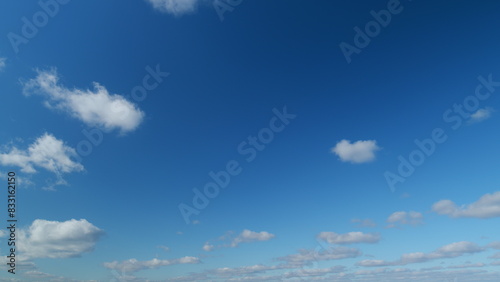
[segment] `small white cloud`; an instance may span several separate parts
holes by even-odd
[[[38,71],[37,77],[24,83],[23,91],[24,95],[37,94],[44,96],[46,99],[44,103],[48,108],[63,111],[82,121],[87,125],[92,127],[95,126],[108,130],[119,129],[121,133],[125,133],[135,130],[141,123],[144,117],[144,113],[134,104],[117,94],[110,94],[105,87],[97,83],[94,83],[94,90],[69,89],[58,84],[59,78],[55,69],[48,71]]]
[[[395,212],[388,217],[387,222],[390,223],[388,227],[389,228],[393,228],[397,226],[398,224],[403,225],[415,225],[422,224],[423,222],[423,216],[421,213],[413,211],[408,212],[402,211],[397,211],[399,212]]]
[[[207,241],[202,248],[203,250],[208,252],[212,251],[215,247],[216,246],[209,244]]]
[[[362,140],[352,143],[348,140],[342,140],[337,143],[335,147],[332,148],[332,152],[336,154],[342,162],[360,163],[364,163],[372,161],[375,159],[375,152],[382,148],[378,147],[375,140]]]
[[[77,156],[75,149],[67,146],[60,140],[50,134],[46,133],[35,140],[35,142],[29,146],[27,150],[23,150],[13,147],[7,152],[0,152],[0,165],[7,166],[16,166],[21,168],[21,171],[28,173],[35,173],[36,171],[35,167],[40,167],[57,174],[74,172],[84,170],[83,166],[79,163],[75,162],[72,158]]]
[[[124,261],[120,262],[116,261],[110,262],[105,262],[104,267],[124,273],[131,273],[147,269],[154,269],[163,266],[173,265],[178,264],[196,264],[200,263],[200,259],[196,257],[186,257],[188,256],[177,259],[165,260],[154,259],[147,261],[139,261],[135,259],[131,259]]]
[[[344,234],[340,234],[333,232],[322,232],[318,234],[317,238],[325,241],[331,244],[344,244],[367,243],[376,243],[380,241],[380,235],[373,233],[353,232],[349,232]]]
[[[195,220],[191,223],[195,225],[197,224],[199,224],[202,223],[198,220]]]
[[[454,218],[489,218],[500,217],[500,190],[492,194],[486,194],[482,196],[479,200],[468,205],[461,206],[457,206],[453,201],[449,200],[442,200],[436,203],[432,206],[432,210],[437,213],[443,215],[447,215]]]
[[[469,121],[469,123],[474,123],[483,121],[491,117],[493,110],[492,108],[484,108],[477,110],[475,113],[471,114]]]
[[[86,252],[92,251],[99,238],[103,235],[103,231],[90,223],[86,219],[77,220],[73,219],[65,222],[51,221],[36,219],[27,230],[23,229],[19,230],[19,240],[17,244],[20,252],[25,259],[44,258],[64,258],[77,257]]]
[[[275,235],[267,232],[265,231],[259,232],[255,232],[250,230],[244,229],[238,236],[232,240],[231,245],[231,247],[235,247],[239,245],[241,243],[247,243],[259,241],[267,241],[275,237]]]
[[[162,12],[169,13],[178,16],[185,14],[195,12],[196,8],[201,1],[199,0],[147,0],[154,8]]]

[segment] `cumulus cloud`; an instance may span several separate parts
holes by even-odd
[[[342,162],[360,163],[364,163],[372,161],[375,159],[375,152],[381,149],[377,145],[375,140],[357,141],[353,143],[348,140],[341,140],[332,148],[332,152],[336,154]]]
[[[154,269],[163,266],[173,265],[178,264],[196,264],[200,263],[200,259],[196,257],[191,257],[188,256],[177,259],[165,260],[155,259],[157,258],[147,261],[139,261],[135,259],[131,259],[119,262],[118,261],[108,262],[104,262],[104,267],[124,273],[131,273],[147,269]]]
[[[163,12],[178,16],[185,14],[195,12],[196,8],[201,1],[199,0],[147,0],[154,8],[162,12]]]
[[[320,261],[335,260],[358,257],[362,254],[358,249],[354,248],[342,247],[331,248],[317,251],[318,250],[309,250],[301,249],[297,254],[293,254],[278,258],[277,260],[285,261],[291,264],[296,264],[301,265],[309,263],[313,261]]]
[[[103,235],[103,231],[90,223],[86,219],[76,220],[74,219],[62,222],[37,219],[31,225],[28,229],[23,229],[19,230],[18,249],[25,259],[44,258],[66,258],[77,257],[84,253],[92,251],[99,238]]]
[[[389,223],[388,228],[393,228],[399,225],[406,225],[404,224],[415,225],[422,224],[423,222],[423,216],[421,213],[413,211],[408,212],[402,211],[392,213],[388,218],[387,221]]]
[[[118,129],[122,133],[133,131],[139,126],[144,117],[144,113],[134,104],[117,94],[110,94],[105,87],[97,83],[94,83],[94,90],[69,89],[59,84],[59,76],[55,69],[48,71],[38,71],[37,77],[24,83],[23,92],[26,95],[36,94],[41,95],[46,99],[44,103],[48,108],[65,112],[87,124],[85,125],[99,127],[108,130]]]
[[[482,196],[479,200],[468,205],[458,206],[451,200],[442,200],[436,203],[432,206],[432,210],[437,213],[442,215],[446,215],[450,217],[457,218],[489,218],[500,217],[500,190],[492,194],[486,194]]]
[[[480,247],[474,243],[465,241],[461,241],[446,245],[434,251],[429,253],[417,252],[413,253],[403,254],[400,259],[395,261],[375,260],[364,260],[360,261],[355,265],[369,267],[392,266],[406,265],[408,264],[425,262],[437,259],[449,258],[453,258],[461,256],[468,254],[472,254],[481,252],[485,250],[484,248]]]
[[[380,235],[373,233],[353,232],[349,232],[344,234],[340,234],[333,232],[322,232],[317,235],[317,238],[325,241],[331,244],[343,244],[366,243],[376,243],[380,241]]]
[[[35,167],[40,167],[57,174],[74,172],[75,171],[81,171],[84,169],[82,165],[71,159],[77,155],[76,150],[65,145],[64,142],[56,138],[50,134],[46,133],[35,140],[35,142],[29,146],[27,150],[22,150],[13,146],[6,152],[0,152],[0,165],[7,166],[16,166],[21,168],[21,171],[28,173],[35,173],[36,171]]]
[[[493,110],[492,108],[484,108],[477,110],[475,113],[471,114],[469,121],[469,123],[474,123],[483,121],[491,117]]]

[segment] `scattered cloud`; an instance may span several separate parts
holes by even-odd
[[[453,269],[471,268],[478,267],[482,267],[487,266],[483,263],[467,263],[469,264],[453,265],[448,267],[448,268]]]
[[[366,243],[376,243],[380,241],[380,235],[375,233],[351,232],[343,234],[339,234],[334,232],[322,232],[317,235],[317,238],[325,241],[331,244],[343,244]]]
[[[350,221],[353,223],[357,223],[357,226],[360,227],[376,227],[376,223],[373,220],[369,219],[359,219],[355,218]]]
[[[437,259],[449,258],[453,258],[468,254],[478,253],[484,251],[485,249],[471,242],[463,241],[446,245],[430,253],[426,253],[418,252],[413,253],[403,254],[400,259],[395,261],[375,260],[364,260],[360,261],[355,265],[369,267],[392,266],[397,266],[410,264],[415,263],[420,263],[429,261]]]
[[[117,94],[110,94],[105,87],[97,83],[94,83],[94,90],[69,89],[59,84],[59,78],[57,70],[53,69],[48,71],[37,71],[37,77],[28,81],[23,84],[23,93],[26,95],[36,94],[44,96],[46,99],[44,103],[50,109],[66,112],[85,123],[86,125],[99,127],[109,131],[115,129],[119,129],[121,133],[125,133],[135,130],[141,123],[144,117],[144,113],[134,104]]]
[[[84,253],[92,251],[95,245],[104,232],[84,219],[78,220],[74,219],[62,222],[37,219],[31,225],[28,229],[21,229],[19,232],[18,248],[23,257],[27,259],[42,258],[66,258],[77,257]]]
[[[402,211],[392,213],[388,218],[387,221],[390,224],[386,227],[388,228],[392,228],[396,227],[400,225],[415,225],[422,224],[423,222],[423,216],[421,213],[413,211],[408,212]]]
[[[201,1],[199,0],[147,0],[156,10],[178,16],[189,13],[193,13],[196,9],[198,5]]]
[[[190,257],[186,256],[178,259],[166,260],[154,259],[147,261],[139,261],[135,259],[131,259],[124,261],[120,262],[116,261],[110,262],[105,262],[104,267],[124,273],[131,273],[147,269],[154,269],[163,266],[173,265],[178,264],[196,264],[200,263],[200,259],[196,257]]]
[[[21,171],[28,173],[33,173],[37,172],[35,167],[40,167],[57,174],[67,173],[84,170],[84,167],[79,163],[72,160],[72,158],[77,156],[76,150],[65,145],[64,142],[56,138],[50,134],[46,133],[35,140],[35,142],[29,146],[27,150],[22,150],[12,145],[6,152],[0,152],[0,165],[7,166],[16,166],[21,168]]]
[[[267,241],[275,237],[275,235],[267,232],[266,231],[258,232],[250,231],[252,230],[244,229],[238,236],[232,240],[231,245],[231,247],[235,247],[242,243],[247,243],[261,241]]]
[[[487,218],[500,217],[500,190],[492,194],[486,194],[482,196],[479,200],[468,205],[458,206],[451,200],[442,200],[436,203],[432,206],[432,210],[437,213],[443,215],[447,215],[454,218]]]
[[[475,123],[483,121],[491,117],[491,116],[494,111],[492,108],[484,108],[477,110],[475,113],[471,114],[469,121],[469,123]]]
[[[357,257],[361,255],[361,253],[358,249],[354,248],[342,247],[336,247],[332,248],[316,251],[318,250],[308,250],[302,249],[296,254],[288,255],[283,257],[277,258],[277,260],[284,261],[294,264],[298,264],[300,265],[309,263],[313,261],[318,261],[337,260]]]
[[[378,147],[375,140],[357,141],[352,143],[348,140],[344,139],[337,143],[335,147],[332,148],[332,152],[336,154],[342,162],[360,163],[364,163],[372,161],[375,159],[375,152],[382,148]]]

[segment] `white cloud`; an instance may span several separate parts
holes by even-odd
[[[376,224],[373,220],[369,219],[359,219],[355,218],[350,221],[353,223],[357,223],[357,226],[362,227],[376,227]]]
[[[186,256],[178,259],[164,260],[157,259],[155,258],[151,260],[147,261],[139,261],[135,259],[131,259],[124,261],[120,262],[116,261],[110,262],[105,262],[104,265],[106,268],[111,269],[118,271],[122,273],[131,273],[146,269],[151,269],[158,268],[162,266],[165,266],[179,264],[196,264],[200,263],[200,259],[196,257],[190,257]]]
[[[3,71],[6,65],[5,60],[6,62],[6,58],[0,58],[0,71]]]
[[[442,200],[436,203],[432,206],[432,210],[437,213],[443,215],[447,215],[454,218],[462,218],[466,217],[473,218],[487,218],[500,217],[500,190],[492,194],[486,194],[482,196],[479,200],[468,205],[458,206],[450,200]]]
[[[469,121],[469,123],[474,123],[483,121],[491,117],[493,110],[492,108],[484,108],[477,110],[475,113],[471,114]]]
[[[110,94],[104,87],[97,83],[94,83],[94,90],[69,89],[58,84],[59,78],[55,69],[48,71],[38,71],[37,77],[24,83],[23,93],[26,95],[37,94],[44,96],[46,99],[44,103],[47,107],[69,113],[72,116],[82,121],[89,126],[96,126],[108,130],[119,129],[121,133],[125,133],[135,130],[140,124],[144,117],[144,113],[134,104],[117,94]]]
[[[299,250],[299,253],[290,255],[283,257],[277,258],[277,260],[285,261],[291,264],[297,264],[299,265],[306,264],[313,261],[318,261],[335,260],[358,257],[362,254],[358,249],[354,248],[340,247],[336,247],[318,251],[314,250]]]
[[[388,217],[387,222],[391,224],[387,227],[392,228],[397,226],[399,224],[403,225],[406,224],[415,225],[422,224],[423,222],[423,216],[421,213],[413,211],[408,212],[402,211],[397,211],[399,212],[395,212]]]
[[[275,235],[267,232],[265,231],[259,232],[255,232],[250,230],[244,229],[238,236],[232,240],[231,245],[231,247],[235,247],[239,245],[241,243],[247,243],[259,241],[267,241],[275,237]]]
[[[74,172],[75,171],[81,171],[84,169],[82,165],[72,160],[72,157],[78,156],[75,149],[67,146],[60,140],[50,134],[46,133],[29,146],[27,150],[23,150],[13,147],[7,152],[0,153],[0,165],[7,166],[15,166],[20,167],[23,172],[30,173],[35,173],[36,171],[35,167],[40,167],[55,173],[57,174]]]
[[[23,229],[19,231],[18,249],[25,259],[42,258],[64,258],[77,257],[86,252],[92,251],[99,238],[103,235],[103,231],[90,223],[86,219],[77,220],[73,219],[65,222],[51,221],[36,219],[27,230]]]
[[[375,140],[357,141],[352,143],[348,140],[342,140],[338,142],[334,148],[332,148],[332,152],[336,154],[342,162],[360,163],[364,163],[372,161],[375,159],[375,151],[381,150],[377,145]]]
[[[480,247],[474,243],[465,241],[462,241],[443,246],[434,251],[429,253],[417,252],[413,253],[403,254],[400,259],[395,261],[373,260],[364,260],[360,261],[355,265],[369,267],[390,266],[394,266],[405,265],[413,263],[419,263],[426,262],[431,260],[447,258],[453,258],[468,254],[471,254],[481,252],[485,250],[484,248]]]
[[[215,247],[216,246],[209,244],[207,241],[202,248],[203,250],[208,252],[213,250]]]
[[[177,16],[188,13],[191,13],[195,11],[197,6],[201,1],[199,0],[146,0],[152,4],[154,8],[162,12],[169,13]]]
[[[351,232],[343,234],[339,234],[334,232],[322,232],[318,234],[317,238],[321,239],[331,244],[343,244],[366,243],[376,243],[380,241],[380,234],[371,233],[355,232]]]

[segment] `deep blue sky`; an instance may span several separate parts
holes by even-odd
[[[328,281],[439,281],[456,278],[460,281],[497,281],[498,221],[500,205],[498,166],[500,136],[497,129],[500,87],[479,104],[455,131],[442,115],[475,92],[480,76],[500,82],[499,3],[464,1],[445,2],[401,1],[402,10],[348,63],[338,45],[342,42],[354,45],[355,27],[363,28],[374,18],[369,12],[387,9],[388,1],[243,1],[220,20],[210,1],[170,1],[197,7],[189,12],[155,9],[151,0],[116,1],[73,1],[59,5],[59,11],[16,53],[9,39],[13,33],[22,36],[23,16],[30,20],[43,8],[35,1],[1,3],[0,58],[6,59],[0,73],[1,110],[0,169],[2,182],[8,171],[16,171],[22,182],[18,184],[18,235],[21,246],[18,252],[23,263],[15,277],[24,281],[44,281],[52,278],[103,281],[168,280],[178,276],[194,281],[221,281],[246,278],[275,281],[298,279],[297,272]],[[87,156],[72,160],[85,168],[59,173],[37,163],[28,148],[49,135],[78,152],[79,143],[88,141],[82,131],[96,129],[104,138]],[[237,161],[243,170],[187,225],[179,209],[180,202],[192,206],[193,188],[202,189],[211,179],[208,172],[223,170],[231,159]],[[70,103],[67,99],[81,93],[95,95],[93,81],[106,89],[106,97],[115,97],[144,115],[131,130],[104,125],[112,111],[106,103]],[[399,156],[406,158],[417,148],[413,140],[431,138],[434,128],[441,128],[448,138],[404,181],[391,190],[383,173],[398,173]],[[283,110],[297,116],[250,162],[238,150],[238,145],[268,126],[274,109]],[[142,85],[148,67],[170,74],[140,102],[131,95],[133,88]],[[343,251],[350,255],[342,259],[301,260],[295,265],[282,258],[308,250],[316,253],[324,247],[333,253]],[[106,115],[90,121],[75,109],[79,107]],[[250,273],[242,271],[242,267],[257,265],[283,267]],[[45,88],[40,85],[44,74],[54,75],[58,82]],[[399,260],[404,254],[424,252],[420,261]],[[32,162],[12,162],[22,151]],[[53,236],[34,226],[50,226],[43,230],[61,230]],[[47,153],[42,157],[57,163],[61,160]],[[352,219],[370,220],[360,227]],[[0,253],[7,256],[4,236]],[[377,260],[378,266],[368,266],[366,260]],[[12,278],[5,268],[0,277]],[[37,172],[25,171],[29,163]],[[382,274],[367,273],[386,268]],[[346,148],[340,146],[342,140],[348,140]],[[226,266],[231,274],[220,274]],[[53,185],[63,179],[65,185]]]

